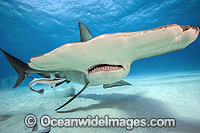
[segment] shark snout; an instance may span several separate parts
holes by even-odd
[[[179,26],[183,29],[183,33],[184,32],[190,29],[194,29],[198,31],[199,31],[199,27],[194,25],[181,25]]]
[[[196,31],[199,35],[199,30],[200,28],[197,26],[191,25],[191,27],[190,25],[191,29],[197,30]]]
[[[200,30],[199,31],[200,28],[198,26],[190,25],[190,28],[195,32],[194,35],[195,33],[195,38],[193,39],[195,39],[199,36]]]
[[[183,32],[182,36],[184,34],[188,36],[189,36],[189,37],[191,40],[191,42],[195,40],[199,35],[200,29],[198,26],[192,25],[187,25],[183,26],[185,25],[180,25],[181,29],[182,28],[183,31],[182,34]],[[183,37],[185,38],[184,35]]]
[[[186,30],[192,29],[196,31],[196,33],[200,34],[199,33],[200,26],[199,28],[199,26],[191,25],[187,25],[183,26],[185,25],[180,25],[180,26],[183,30],[183,32],[188,31]]]

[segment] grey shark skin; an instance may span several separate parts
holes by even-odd
[[[121,86],[121,83],[125,85],[129,85],[129,83],[123,82],[122,79],[127,76],[130,70],[130,67],[133,61],[140,59],[163,54],[183,49],[191,43],[198,37],[199,33],[199,27],[191,25],[184,26],[176,24],[171,24],[162,26],[152,29],[141,31],[134,32],[120,33],[104,34],[93,38],[92,34],[87,27],[83,24],[79,22],[80,33],[82,42],[79,42],[66,44],[48,53],[41,55],[32,57],[28,63],[29,64],[18,65],[21,63],[19,59],[11,60],[14,58],[8,59],[6,52],[2,50],[2,51],[10,63],[18,73],[19,77],[23,74],[37,73],[45,77],[49,74],[57,74],[61,78],[65,78],[69,81],[74,82],[85,85],[83,89],[75,96],[59,108],[55,109],[57,110],[70,102],[74,99],[84,90],[89,86],[104,85],[105,88],[116,86]],[[18,69],[23,70],[20,73]],[[15,64],[18,66],[17,71]]]
[[[37,78],[30,82],[28,86],[30,90],[31,90],[40,94],[43,94],[44,90],[45,89],[41,89],[37,91],[37,90],[32,89],[33,86],[39,83],[40,84],[49,85],[53,85],[53,90],[55,86],[58,82],[59,83],[62,82],[66,80],[65,78],[56,78],[51,74],[50,73],[50,78],[38,78],[37,80]]]

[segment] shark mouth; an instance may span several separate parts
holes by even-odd
[[[118,65],[104,64],[99,64],[94,66],[93,66],[88,69],[88,74],[99,72],[104,71],[116,71],[124,68],[123,67],[122,65]]]

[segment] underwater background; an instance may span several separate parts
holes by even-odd
[[[65,113],[56,113],[54,110],[82,88],[83,86],[75,83],[65,84],[58,87],[52,90],[50,86],[38,85],[34,88],[38,90],[44,87],[45,91],[43,96],[37,94],[29,90],[27,86],[31,79],[26,78],[22,84],[15,89],[12,89],[17,79],[17,74],[0,51],[0,132],[4,133],[23,132],[27,132],[32,130],[24,125],[24,117],[28,114],[34,114],[38,118],[42,115],[46,114],[56,118],[85,118],[89,115],[109,116],[115,118],[175,118],[177,121],[177,128],[136,128],[128,132],[143,132],[147,133],[154,132],[185,132],[198,133],[200,129],[200,36],[196,40],[183,50],[178,51],[144,59],[138,60],[132,63],[129,75],[124,79],[133,85],[128,86],[105,89],[100,86],[90,87],[81,94],[77,99],[67,106],[64,110],[69,110]],[[80,41],[78,22],[84,23],[89,29],[94,37],[102,34],[122,32],[129,32],[145,30],[168,24],[193,25],[200,26],[200,0],[158,0],[156,1],[144,0],[48,0],[0,0],[0,47],[12,55],[27,63],[32,56],[43,54],[55,49],[63,44]],[[52,128],[52,133],[75,132],[125,132],[128,130],[121,128]]]

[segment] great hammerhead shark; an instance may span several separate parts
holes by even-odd
[[[73,97],[63,105],[56,109],[56,111],[63,107],[69,103],[74,99],[89,86],[103,85],[104,88],[106,88],[124,85],[131,85],[123,80],[122,79],[128,75],[132,62],[139,59],[150,57],[167,53],[183,49],[195,40],[196,40],[199,34],[199,27],[192,25],[186,25],[186,26],[175,24],[170,24],[147,30],[134,32],[118,33],[104,34],[93,38],[92,34],[89,30],[84,24],[79,22],[80,34],[81,38],[81,42],[70,43],[59,47],[51,52],[45,54],[32,57],[27,64],[18,59],[1,49],[6,58],[17,72],[19,76],[14,88],[18,86],[24,79],[28,75],[31,73],[36,73],[47,78],[50,74],[54,74],[57,78],[65,78],[69,82],[74,82],[85,85],[82,90]]]

